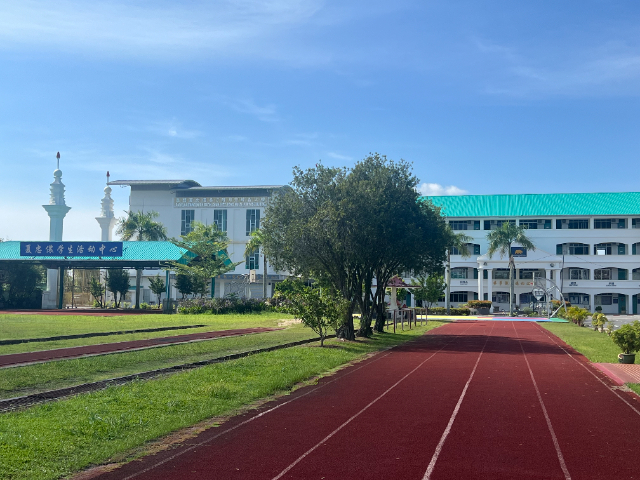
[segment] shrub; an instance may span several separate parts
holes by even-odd
[[[451,315],[459,315],[466,316],[470,315],[470,308],[450,308]],[[428,309],[428,314],[435,315],[446,315],[446,307],[434,307]]]
[[[581,326],[589,314],[588,310],[575,306],[570,306],[567,311],[567,319],[580,326]]]
[[[482,308],[491,308],[492,304],[492,302],[488,300],[471,300],[467,302],[467,305],[471,308],[477,309]]]
[[[147,310],[152,308],[151,305],[150,305],[145,302],[144,302],[140,304],[140,309]]]
[[[611,337],[613,341],[626,355],[640,350],[640,322],[636,320],[631,324],[626,324],[621,327],[612,333]]]
[[[189,299],[180,301],[177,309],[178,313],[187,314],[228,314],[232,313],[239,314],[259,313],[263,311],[269,311],[274,309],[267,302],[257,299],[242,299],[235,297],[226,297],[228,298]]]
[[[605,323],[608,321],[607,317],[603,314],[599,312],[597,312],[593,314],[592,319],[592,325],[595,331],[596,329],[604,327]]]

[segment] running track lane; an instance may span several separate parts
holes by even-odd
[[[416,340],[322,380],[318,386],[301,389],[289,397],[210,429],[181,447],[136,461],[99,478],[103,479],[318,478],[358,479],[363,478],[443,479],[476,478],[543,478],[558,479],[639,478],[640,460],[636,453],[640,448],[640,410],[633,396],[614,391],[584,360],[536,324],[508,322],[481,322],[446,325]]]
[[[87,356],[121,352],[126,351],[189,342],[219,338],[223,337],[265,332],[279,330],[279,328],[265,328],[259,327],[257,328],[228,330],[196,333],[166,337],[161,337],[143,340],[127,341],[57,349],[39,351],[14,354],[0,355],[0,368],[10,366]]]

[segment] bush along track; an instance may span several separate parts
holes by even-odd
[[[354,342],[327,341],[331,348],[321,348],[308,345],[262,353],[227,362],[218,363],[151,380],[137,381],[70,398],[0,415],[0,444],[2,455],[0,478],[23,479],[53,479],[66,476],[89,466],[127,459],[132,451],[150,441],[213,417],[230,414],[269,396],[285,393],[299,383],[332,370],[367,354],[403,343],[441,324],[431,321],[428,326],[397,333],[376,335],[371,339]]]

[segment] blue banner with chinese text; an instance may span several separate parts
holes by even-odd
[[[123,242],[20,242],[20,256],[29,257],[121,257],[123,250]]]

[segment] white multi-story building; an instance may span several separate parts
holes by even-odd
[[[522,250],[516,258],[515,303],[522,308],[534,301],[532,293],[534,275],[549,278],[557,284],[566,299],[573,304],[593,310],[600,305],[604,314],[638,313],[640,298],[640,192],[621,193],[543,194],[437,196],[428,197],[435,205],[439,206],[454,232],[462,232],[472,239],[469,243],[471,257],[465,259],[454,250],[451,257],[451,289],[450,300],[454,305],[474,299],[492,300],[493,306],[507,310],[509,306],[509,280],[508,258],[502,258],[496,253],[491,259],[487,254],[488,245],[487,234],[507,221],[528,226],[527,235],[536,247],[535,251]]]
[[[108,183],[111,185],[130,186],[129,210],[133,212],[145,212],[154,211],[159,214],[157,220],[165,226],[169,237],[177,238],[191,231],[192,222],[196,221],[207,225],[216,224],[220,230],[226,232],[230,240],[227,252],[232,262],[242,262],[235,270],[216,278],[214,284],[215,297],[222,297],[230,293],[247,294],[254,298],[262,297],[262,281],[264,273],[264,264],[260,251],[245,258],[245,248],[252,232],[260,227],[260,223],[271,194],[284,187],[278,185],[274,186],[203,186],[192,180],[119,180]],[[286,278],[267,265],[268,296],[272,295],[273,284]],[[256,270],[255,283],[247,283],[250,270]],[[153,299],[146,291],[147,281],[143,285],[143,297]],[[146,272],[145,276],[153,276],[157,272]],[[175,299],[175,290],[172,295]]]

